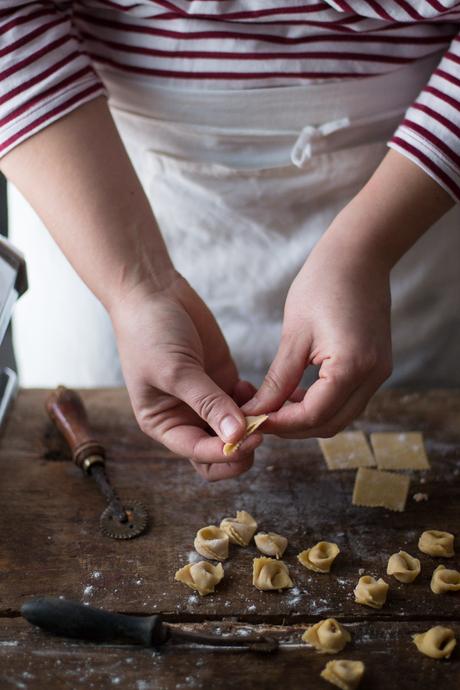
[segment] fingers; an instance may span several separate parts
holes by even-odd
[[[232,396],[235,401],[240,408],[246,403],[253,397],[257,390],[253,384],[248,381],[244,380],[239,380],[236,384],[233,391]]]
[[[205,464],[194,461],[190,461],[198,474],[208,481],[212,482],[237,477],[250,469],[253,463],[254,458],[253,454],[248,456],[237,462],[229,462],[213,464]]]
[[[171,381],[169,391],[178,398],[186,403],[201,419],[205,421],[224,442],[236,442],[242,438],[246,429],[245,418],[235,401],[228,395],[198,366],[190,366],[186,368],[182,367],[175,380]]]
[[[243,406],[243,412],[248,415],[252,415],[271,412],[280,408],[296,389],[302,377],[306,364],[306,355],[309,349],[302,340],[294,335],[283,335],[280,344],[278,351],[261,386],[252,399]]]
[[[276,433],[283,437],[294,438],[307,438],[314,437],[325,438],[333,436],[341,431],[362,413],[371,398],[382,383],[382,376],[373,376],[354,391],[352,393],[344,404],[338,410],[316,426],[296,425],[294,431],[294,425],[289,423],[289,420],[274,420],[272,433]]]
[[[347,357],[327,358],[322,364],[318,378],[307,391],[305,396],[301,402],[289,405],[271,415],[266,425],[267,432],[273,432],[276,426],[276,433],[282,433],[297,434],[322,427],[340,411],[357,389],[363,390],[369,387],[373,388],[375,380],[377,388],[385,377],[380,377],[379,369],[375,367],[376,359],[369,357],[353,360]]]
[[[176,424],[169,429],[163,429],[159,435],[159,429],[144,423],[141,430],[155,440],[159,441],[175,454],[202,463],[229,463],[229,458],[223,454],[223,443],[219,437],[209,435],[204,429],[192,424]],[[262,434],[253,434],[242,442],[241,446],[231,455],[230,463],[238,463],[249,453],[253,452],[263,439]]]

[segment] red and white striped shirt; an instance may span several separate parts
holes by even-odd
[[[0,155],[80,105],[105,92],[96,71],[112,69],[134,80],[153,80],[158,84],[183,88],[221,89],[270,87],[357,78],[390,72],[405,64],[439,52],[440,64],[392,137],[390,145],[417,163],[456,199],[460,199],[460,0],[89,0],[87,0],[0,0]]]

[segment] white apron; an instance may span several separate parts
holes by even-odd
[[[290,284],[312,248],[341,208],[360,190],[385,155],[389,138],[440,59],[435,55],[387,75],[319,85],[238,91],[175,91],[133,83],[111,72],[101,72],[111,95],[111,110],[162,229],[175,265],[211,308],[225,335],[242,375],[259,384],[278,347],[284,302]],[[11,239],[25,252],[29,267],[31,290],[19,304],[15,318],[15,345],[22,386],[51,386],[60,382],[75,386],[120,385],[122,378],[109,320],[97,300],[86,289],[18,195],[10,191]],[[438,386],[460,385],[458,357],[460,350],[460,208],[458,204],[405,255],[392,274],[394,371],[390,384]]]

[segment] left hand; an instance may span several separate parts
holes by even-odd
[[[291,285],[286,301],[282,336],[278,351],[261,387],[249,404],[243,407],[245,414],[271,413],[264,425],[264,432],[295,438],[312,437],[325,437],[335,435],[361,413],[372,395],[391,372],[391,344],[389,270],[378,260],[363,255],[343,239],[342,229],[336,223],[322,238]],[[305,369],[309,364],[320,365],[319,378],[306,392],[298,387]]]
[[[390,374],[392,369],[389,276],[392,268],[426,230],[444,214],[455,202],[424,170],[396,151],[390,150],[365,186],[338,215],[316,246],[292,284],[286,302],[281,342],[276,356],[259,391],[242,409],[245,414],[270,413],[263,431],[289,437],[325,437],[335,435],[360,414],[375,391]],[[319,379],[306,391],[298,388],[304,369],[311,364],[319,365]]]

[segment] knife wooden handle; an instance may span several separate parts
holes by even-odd
[[[45,407],[51,420],[63,435],[69,445],[74,462],[83,470],[88,471],[91,465],[91,458],[95,459],[99,464],[104,464],[105,452],[104,447],[94,439],[83,402],[78,393],[63,386],[59,386],[56,390],[52,391],[48,396],[45,403]]]
[[[21,614],[30,623],[52,634],[96,642],[122,642],[147,646],[159,646],[168,640],[170,635],[168,628],[163,625],[160,616],[145,617],[112,613],[104,610],[86,606],[80,603],[52,597],[38,597],[29,600],[22,605]]]

